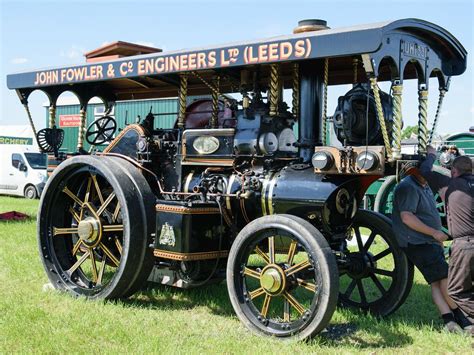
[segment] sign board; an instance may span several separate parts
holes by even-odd
[[[80,127],[81,119],[81,118],[80,114],[68,114],[66,115],[59,115],[59,127]]]
[[[33,143],[33,138],[21,137],[4,136],[0,136],[0,144],[11,145],[32,145]]]

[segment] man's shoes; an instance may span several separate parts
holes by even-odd
[[[450,333],[454,333],[461,334],[465,332],[455,321],[450,321],[446,323],[445,322],[444,330]]]

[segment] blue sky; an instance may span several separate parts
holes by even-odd
[[[295,0],[281,1],[168,1],[42,1],[0,0],[0,31],[1,35],[0,54],[1,61],[0,72],[0,124],[27,124],[27,116],[15,93],[6,88],[6,74],[34,69],[84,63],[83,53],[96,48],[108,42],[119,40],[134,42],[159,47],[165,51],[262,38],[291,33],[298,21],[307,18],[324,18],[332,28],[410,17],[415,17],[433,22],[445,28],[460,40],[469,53],[468,69],[463,76],[452,78],[451,89],[446,98],[438,131],[443,134],[464,131],[474,124],[473,62],[473,1],[390,1],[299,1]],[[413,83],[405,85],[404,98],[404,118],[407,124],[415,124],[417,112],[416,87]],[[33,94],[30,100],[31,108],[37,127],[44,127],[44,109],[41,105],[47,100],[38,92]],[[346,91],[347,87],[331,88],[329,94],[328,111],[332,114],[337,103],[337,97]],[[433,82],[430,98],[430,119],[434,115],[437,98],[437,85]]]

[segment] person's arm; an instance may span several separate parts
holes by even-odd
[[[450,177],[447,176],[433,170],[433,165],[436,159],[436,150],[431,146],[427,146],[427,156],[420,166],[419,170],[422,175],[427,181],[432,190],[438,192],[443,200],[444,202],[445,193],[450,181]]]
[[[400,214],[402,222],[410,228],[418,232],[431,236],[438,241],[442,242],[448,239],[447,235],[441,231],[435,229],[423,223],[416,215],[411,212],[407,211],[402,211]]]

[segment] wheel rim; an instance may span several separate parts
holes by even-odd
[[[99,172],[92,172],[84,168],[75,171],[65,178],[55,193],[49,205],[56,208],[50,207],[47,214],[48,244],[53,263],[68,286],[74,288],[80,288],[82,294],[90,295],[99,292],[111,282],[120,267],[123,250],[124,227],[122,219],[122,210],[117,196],[109,182]]]
[[[239,277],[235,277],[236,289],[238,298],[243,300],[242,309],[247,318],[257,327],[278,336],[284,336],[301,331],[309,324],[314,317],[319,302],[322,285],[318,264],[304,240],[291,232],[282,228],[269,228],[254,234],[248,240],[237,256],[236,264],[239,268]]]
[[[387,297],[393,293],[399,292],[397,286],[400,275],[397,271],[401,266],[402,262],[393,238],[389,238],[382,229],[368,223],[364,223],[360,221],[356,221],[351,230],[349,238],[346,256],[346,266],[340,271],[341,275],[340,281],[341,289],[339,299],[342,304],[346,306],[356,307],[365,310],[375,311],[379,306],[383,306]]]
[[[32,199],[34,196],[34,190],[32,188],[28,188],[27,191],[27,198]]]

